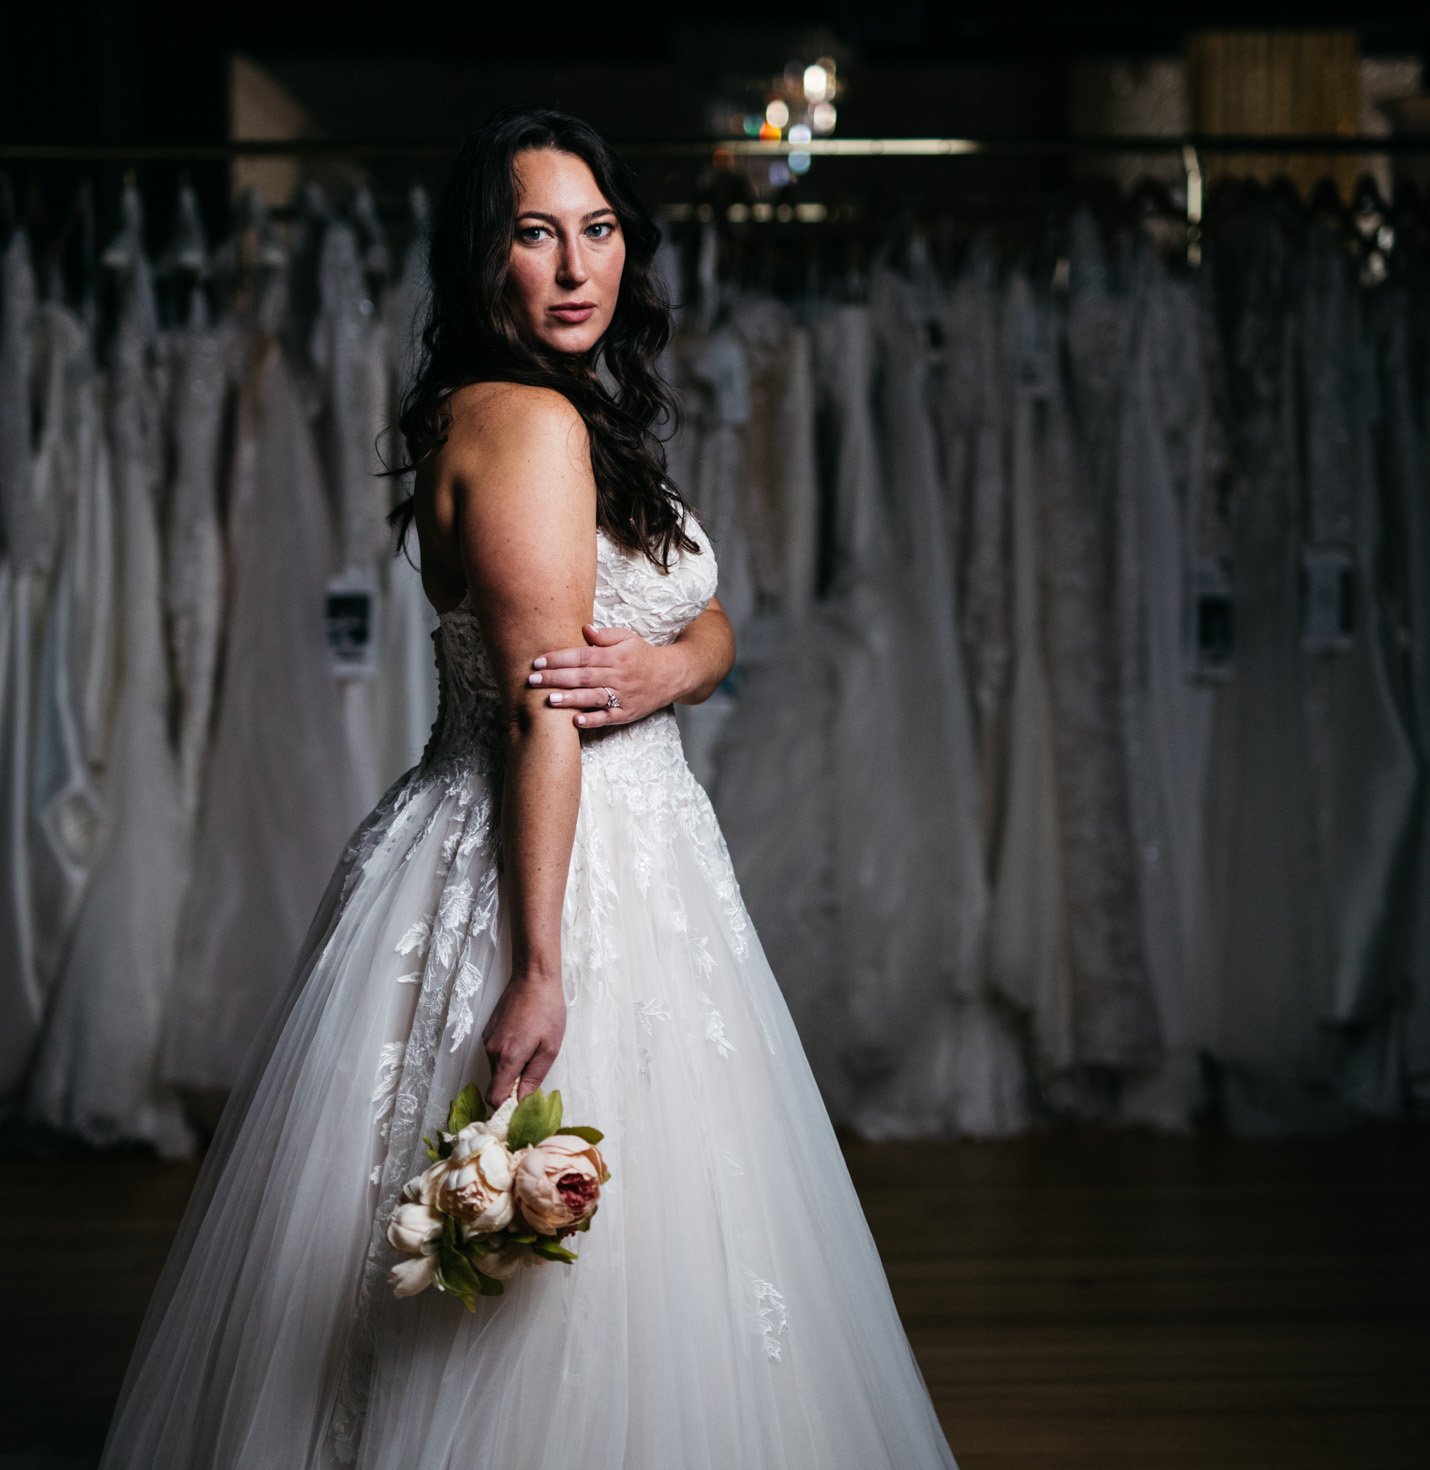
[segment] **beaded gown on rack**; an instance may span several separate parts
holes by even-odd
[[[497,699],[476,618],[465,605],[443,616],[438,634],[441,710],[423,762],[386,794],[342,856],[288,991],[269,1018],[219,1130],[141,1334],[103,1460],[104,1470],[355,1465],[371,1470],[519,1466],[523,1470],[908,1470],[953,1466],[799,1040],[746,913],[713,810],[686,765],[672,712],[583,736],[581,800],[562,920],[567,1036],[546,1085],[562,1089],[568,1115],[600,1126],[612,1179],[576,1266],[536,1266],[472,1313],[434,1291],[398,1302],[384,1280],[394,1259],[383,1233],[403,1183],[426,1163],[421,1137],[441,1125],[449,1098],[485,1071],[480,1032],[507,979],[499,868]],[[668,575],[598,533],[595,621],[669,644],[715,593],[715,558],[696,528],[700,554],[682,553]]]

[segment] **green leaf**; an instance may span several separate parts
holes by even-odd
[[[589,1231],[591,1222],[597,1210],[593,1209],[590,1214],[584,1218],[573,1227],[576,1230],[583,1233]]]
[[[561,1124],[562,1104],[559,1091],[555,1091],[548,1097],[538,1088],[530,1093],[518,1104],[511,1117],[508,1132],[508,1147],[514,1152],[542,1141],[557,1131]]]
[[[538,1238],[535,1233],[523,1233],[521,1234],[513,1234],[509,1237],[514,1243],[521,1244],[534,1244]]]
[[[574,1263],[577,1259],[576,1255],[562,1247],[557,1240],[547,1237],[538,1241],[533,1248],[536,1254],[548,1260],[559,1261],[566,1263]]]
[[[489,1294],[484,1290],[478,1273],[461,1253],[444,1244],[438,1250],[434,1279],[439,1288],[459,1298],[470,1312],[475,1310],[475,1296]]]
[[[485,1121],[488,1112],[475,1083],[468,1083],[450,1105],[447,1121],[446,1132],[454,1135],[467,1125],[475,1121]]]
[[[501,1296],[504,1292],[504,1283],[498,1279],[488,1276],[477,1269],[474,1273],[477,1280],[477,1289],[480,1294],[486,1296]]]
[[[604,1134],[595,1128],[583,1125],[561,1127],[555,1130],[559,1134],[576,1136],[593,1145],[599,1144],[604,1139]]]

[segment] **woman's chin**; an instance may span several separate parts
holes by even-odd
[[[583,323],[578,326],[550,328],[546,326],[539,334],[541,341],[548,349],[568,355],[578,355],[589,351],[600,340],[601,332],[590,323]]]

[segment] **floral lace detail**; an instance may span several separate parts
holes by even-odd
[[[734,953],[741,958],[748,952],[750,925],[727,848],[709,799],[686,765],[674,714],[666,709],[632,725],[611,727],[583,738],[583,775],[604,777],[608,797],[619,799],[627,814],[627,836],[636,865],[637,880],[644,893],[661,855],[679,833],[690,845],[702,874],[719,900],[726,922],[726,937]]]
[[[716,591],[717,573],[715,559],[699,525],[693,520],[687,522],[687,532],[700,549],[699,554],[682,553],[674,560],[668,573],[659,572],[643,554],[621,547],[599,530],[597,534],[597,583],[594,604],[594,620],[598,626],[617,626],[629,628],[653,644],[668,645],[705,607]]]
[[[345,1465],[356,1461],[374,1353],[372,1311],[388,1268],[386,1230],[405,1182],[421,1165],[420,1139],[441,1123],[441,1099],[434,1115],[431,1085],[443,1032],[451,1032],[455,1048],[473,1027],[473,1006],[482,978],[498,960],[497,907],[497,809],[493,797],[471,769],[445,762],[441,767],[422,767],[408,779],[412,788],[439,780],[442,795],[426,824],[409,842],[404,861],[446,820],[436,878],[441,886],[430,915],[410,926],[393,948],[401,959],[414,958],[422,969],[395,976],[397,984],[420,986],[407,1039],[384,1044],[379,1055],[374,1095],[375,1123],[386,1150],[371,1179],[379,1191],[344,1377],[330,1427],[334,1458]],[[477,869],[475,883],[467,872]]]
[[[781,1361],[783,1353],[783,1343],[779,1340],[788,1329],[790,1318],[784,1296],[773,1284],[760,1278],[752,1272],[747,1272],[752,1299],[752,1323],[754,1334],[762,1339],[766,1357],[772,1361]]]

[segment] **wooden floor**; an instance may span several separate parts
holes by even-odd
[[[1055,1132],[1007,1143],[926,1146],[849,1144],[847,1152],[911,1339],[962,1470],[1426,1470],[1430,1465],[1430,1130],[1381,1131],[1328,1140],[1260,1143]],[[93,1461],[142,1311],[192,1180],[192,1170],[139,1158],[0,1159],[0,1466],[46,1463],[12,1453],[37,1449]]]

